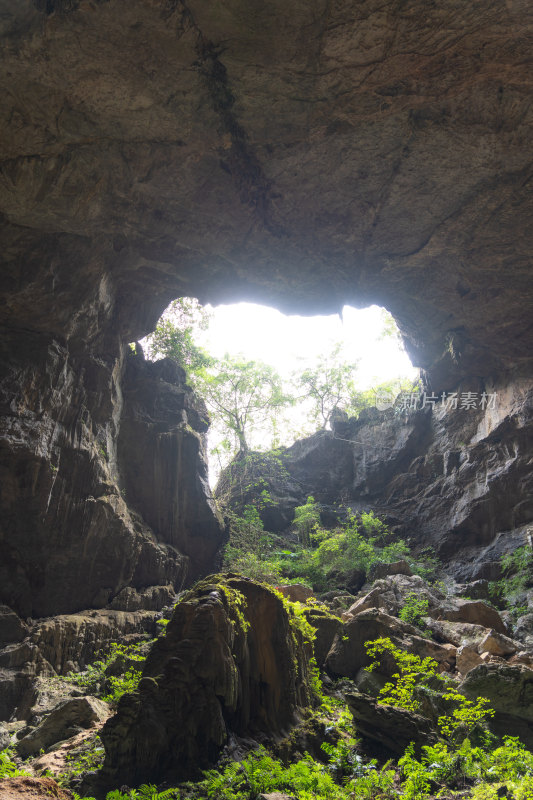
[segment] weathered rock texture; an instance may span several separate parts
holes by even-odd
[[[292,621],[279,597],[261,585],[237,576],[210,576],[178,604],[167,628],[165,637],[157,641],[147,659],[138,691],[121,699],[117,714],[105,724],[101,735],[106,751],[105,773],[114,785],[121,782],[137,783],[157,779],[164,775],[190,773],[214,760],[229,733],[277,736],[289,729],[296,719],[297,711],[312,703],[308,667],[312,650],[298,626]]]
[[[170,383],[163,374],[124,366],[122,346],[149,331],[170,298],[190,294],[212,301],[256,299],[294,311],[336,311],[344,304],[382,303],[396,316],[413,361],[428,371],[433,390],[454,388],[463,379],[502,389],[516,372],[530,374],[532,349],[531,302],[532,203],[531,104],[533,10],[527,0],[493,0],[473,5],[456,0],[403,2],[304,0],[243,3],[200,0],[21,0],[0,2],[3,157],[0,167],[0,228],[2,235],[0,421],[1,548],[0,600],[27,617],[104,605],[126,586],[176,585],[205,566],[219,538],[205,492],[200,440],[205,423],[173,394],[172,420],[151,405],[141,413],[136,388]],[[514,388],[510,410],[501,418],[466,416],[450,428],[439,419],[419,415],[406,428],[388,430],[381,456],[371,428],[359,432],[365,445],[355,447],[348,496],[388,505],[407,527],[414,520],[431,541],[445,531],[444,547],[455,553],[457,543],[490,543],[494,535],[528,522],[532,515],[523,455],[529,417]],[[182,484],[194,493],[188,500],[175,491]]]
[[[0,388],[2,406],[0,468],[2,485],[0,526],[0,593],[3,600],[24,616],[40,616],[105,605],[127,585],[141,590],[143,586],[171,584],[178,588],[210,563],[224,536],[207,485],[203,437],[207,426],[205,408],[185,383],[184,372],[167,361],[150,364],[128,353],[124,377],[118,351],[104,358],[83,354],[74,357],[68,348],[41,335],[25,333],[2,341],[5,359]]]
[[[383,747],[388,751],[397,755],[403,755],[408,745],[413,742],[417,751],[424,745],[434,744],[437,740],[437,736],[430,720],[416,713],[385,704],[381,705],[373,698],[363,693],[347,693],[346,700],[353,717],[358,735]]]
[[[342,437],[331,431],[323,431],[296,443],[281,453],[274,467],[262,455],[253,461],[254,483],[265,481],[277,509],[276,520],[265,518],[265,525],[274,522],[274,530],[282,529],[292,519],[295,507],[312,495],[327,508],[343,503],[355,510],[372,509],[384,515],[392,527],[416,546],[429,545],[435,548],[457,579],[499,578],[501,554],[527,543],[533,516],[533,473],[531,467],[531,443],[533,432],[533,391],[529,380],[521,379],[506,384],[502,379],[490,387],[479,383],[457,386],[458,408],[447,408],[440,403],[407,414],[370,409],[348,423]],[[253,487],[242,497],[241,482],[235,481],[231,489],[224,475],[217,493],[226,504],[239,510],[242,503],[252,501]],[[462,392],[477,392],[477,408],[460,409]],[[483,388],[496,395],[494,408],[479,408]]]
[[[86,696],[64,701],[60,704],[30,733],[17,742],[17,751],[21,757],[25,758],[34,755],[60,741],[67,739],[79,732],[79,730],[93,727],[96,723],[105,721],[111,714],[109,706],[104,702],[94,697]]]
[[[451,0],[428,7],[424,0],[396,3],[312,0],[287,4],[274,0],[244,8],[236,2],[111,0],[105,3],[27,0],[6,4],[2,15],[4,80],[10,87],[4,106],[4,155],[1,206],[4,216],[6,317],[15,323],[80,339],[97,335],[110,311],[120,316],[120,331],[130,337],[147,330],[170,297],[193,292],[216,300],[249,296],[292,308],[335,310],[344,302],[385,304],[397,315],[415,359],[427,369],[442,360],[442,372],[486,374],[490,367],[515,365],[531,357],[532,329],[524,326],[526,293],[530,287],[531,53],[533,11],[525,0],[493,0],[476,8]],[[446,343],[453,334],[462,364],[455,365]]]
[[[107,652],[112,641],[133,642],[156,636],[157,630],[156,620],[159,615],[153,611],[142,611],[128,612],[112,609],[86,611],[71,615],[60,615],[40,621],[25,630],[26,637],[21,642],[15,641],[0,649],[0,719],[26,719],[49,709],[48,700],[55,695],[53,687],[46,685],[46,678],[55,675],[65,675],[70,671],[86,668],[97,656]],[[12,619],[11,628],[18,629]]]

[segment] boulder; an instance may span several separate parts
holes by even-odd
[[[493,629],[497,632],[505,635],[507,631],[506,627],[502,620],[500,615],[496,609],[479,600],[467,600],[455,599],[453,608],[445,609],[442,616],[447,620],[457,622],[464,622],[481,626],[486,628]]]
[[[289,584],[276,587],[286,598],[293,602],[298,602],[305,603],[314,593],[312,589],[302,584]]]
[[[525,651],[521,651],[511,656],[508,660],[508,664],[523,664],[533,670],[533,656],[529,653]]]
[[[533,748],[533,670],[523,665],[503,663],[487,663],[476,667],[469,672],[457,690],[470,699],[486,696],[496,713],[493,719],[489,721],[489,727],[498,735],[518,735],[529,749]]]
[[[490,630],[479,644],[478,651],[481,653],[487,652],[493,655],[500,656],[507,656],[516,653],[519,649],[519,645],[508,637],[493,630]]]
[[[528,649],[533,650],[533,613],[528,613],[518,618],[513,632],[515,637],[524,643]]]
[[[0,722],[0,751],[8,747],[11,741],[11,735],[8,729],[4,724]]]
[[[458,647],[467,645],[477,650],[479,644],[483,639],[487,632],[483,626],[460,622],[450,622],[443,620],[434,620],[430,618],[425,618],[425,625],[430,631],[435,640],[441,642],[448,642]]]
[[[193,773],[215,760],[231,731],[239,735],[278,736],[294,724],[300,711],[313,701],[308,665],[312,647],[305,640],[297,617],[290,615],[279,596],[261,584],[232,574],[225,576],[210,576],[185,595],[176,606],[164,636],[156,641],[146,661],[138,691],[121,699],[116,715],[107,722],[100,734],[106,750],[104,777],[111,784],[157,781],[164,775]]]
[[[346,694],[346,702],[354,720],[357,734],[363,738],[378,744],[388,751],[397,755],[403,755],[407,746],[413,741],[418,752],[422,745],[431,744],[437,742],[437,737],[429,720],[421,715],[393,706],[379,703],[372,697],[359,692]]]
[[[22,641],[29,633],[28,627],[12,609],[5,605],[0,605],[0,648],[7,644]]]
[[[46,750],[51,746],[78,733],[80,729],[93,727],[96,723],[105,721],[111,714],[109,706],[101,700],[90,696],[67,700],[58,705],[31,733],[19,740],[16,746],[18,754],[23,758],[37,754],[42,749]]]
[[[368,580],[372,581],[394,575],[399,575],[412,576],[413,574],[410,566],[406,560],[401,560],[392,563],[376,562],[370,566],[368,573]]]
[[[365,643],[381,637],[388,637],[400,648],[424,658],[431,657],[439,663],[442,670],[451,670],[455,662],[455,647],[451,645],[442,645],[419,635],[418,629],[374,607],[363,611],[344,623],[343,629],[335,638],[326,660],[326,668],[331,675],[355,679],[360,669],[371,664],[371,659],[366,655]]]
[[[374,607],[383,609],[389,614],[397,616],[405,604],[409,596],[413,595],[426,598],[428,605],[428,614],[435,616],[441,613],[444,601],[443,596],[435,590],[431,589],[420,576],[401,573],[397,574],[391,574],[386,578],[382,578],[375,580],[369,592],[357,599],[347,611],[347,615],[355,615],[368,608]],[[387,568],[392,565],[380,565]]]
[[[464,676],[472,669],[482,663],[482,660],[476,648],[471,645],[466,644],[461,646],[457,649],[456,660],[456,668],[459,673]]]

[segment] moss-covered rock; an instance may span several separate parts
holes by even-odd
[[[111,781],[132,783],[158,779],[164,775],[187,775],[214,760],[227,739],[228,731],[249,735],[279,736],[289,731],[297,718],[297,712],[312,702],[309,663],[313,648],[305,633],[305,620],[296,617],[280,596],[266,587],[243,577],[231,575],[210,576],[200,583],[177,604],[164,637],[157,641],[147,659],[138,691],[121,699],[116,716],[107,723],[102,732],[106,755],[104,776]]]

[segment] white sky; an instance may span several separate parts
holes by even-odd
[[[365,390],[385,381],[401,377],[417,378],[418,370],[413,368],[407,355],[393,338],[380,339],[383,329],[383,310],[375,305],[362,310],[344,306],[342,321],[338,315],[306,317],[284,315],[275,309],[248,303],[222,305],[211,309],[213,316],[208,330],[199,333],[197,341],[216,356],[221,357],[227,352],[234,356],[241,353],[247,358],[260,360],[272,365],[284,376],[299,367],[304,359],[312,360],[320,353],[329,353],[333,344],[340,341],[344,342],[344,352],[348,361],[359,360],[359,366],[355,377],[358,389]]]

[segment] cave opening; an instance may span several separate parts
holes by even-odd
[[[400,393],[413,389],[419,378],[419,370],[412,365],[393,317],[384,307],[374,305],[361,309],[346,305],[339,314],[309,315],[285,314],[273,307],[246,302],[202,306],[196,299],[181,298],[170,304],[161,317],[155,332],[143,341],[143,347],[151,361],[168,355],[185,367],[189,380],[206,400],[211,418],[208,447],[210,482],[215,485],[220,472],[240,447],[263,451],[290,446],[297,440],[323,429],[331,429],[331,415],[335,412],[358,416],[362,408],[392,402]],[[247,413],[246,442],[220,411],[220,396],[213,399],[205,380],[206,371],[211,374],[231,369],[242,385],[244,371],[255,364],[255,386],[246,390],[233,409],[233,417]],[[287,402],[274,403],[271,415],[266,409],[244,409],[260,381],[270,381],[273,375],[279,382],[279,387]],[[197,347],[203,355],[198,358]]]

